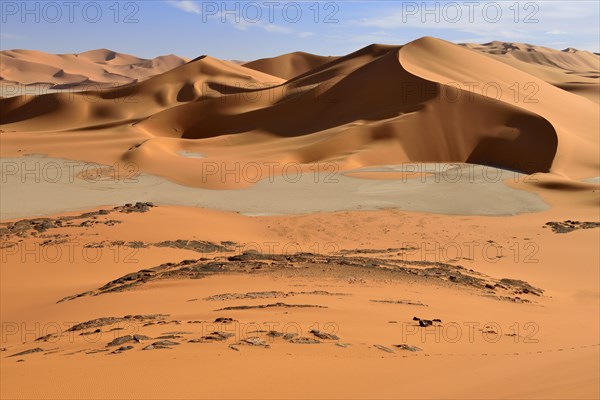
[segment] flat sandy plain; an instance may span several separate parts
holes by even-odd
[[[573,50],[559,51],[521,44],[456,45],[433,38],[423,38],[402,46],[373,45],[340,58],[295,53],[240,65],[204,56],[188,62],[175,56],[152,62],[107,51],[88,52],[86,57],[61,57],[23,51],[2,53],[2,62],[11,57],[4,79],[25,86],[35,81],[75,88],[67,97],[62,92],[1,98],[0,157],[1,169],[0,390],[1,398],[572,398],[597,399],[600,395],[600,280],[598,55]],[[478,94],[451,101],[442,95],[451,82],[496,82],[503,90],[499,98]],[[133,69],[138,76],[122,76],[128,88],[81,91],[81,82],[109,83],[101,68],[117,75]],[[510,86],[534,83],[537,102],[525,102],[526,91],[515,98]],[[54,68],[75,71],[51,83]]]

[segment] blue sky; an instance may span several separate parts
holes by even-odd
[[[466,1],[444,2],[400,1],[184,1],[180,0],[120,1],[111,0],[83,1],[62,0],[52,1],[16,1],[0,0],[0,49],[32,49],[55,53],[75,53],[97,48],[107,48],[148,58],[171,53],[192,58],[204,54],[225,59],[251,60],[299,50],[326,55],[345,54],[372,43],[402,44],[422,36],[433,36],[456,42],[484,43],[493,40],[524,42],[560,49],[571,47],[599,52],[600,28],[599,1]]]

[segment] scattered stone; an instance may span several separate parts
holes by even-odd
[[[57,338],[57,335],[53,334],[47,334],[47,335],[40,337],[39,336],[36,340],[35,338],[35,342],[47,342],[51,340],[52,339]]]
[[[589,229],[596,228],[600,227],[600,222],[585,222],[567,220],[563,222],[547,222],[544,227],[548,226],[552,229],[554,233],[568,233],[580,229]]]
[[[171,348],[168,346],[164,346],[152,344],[149,345],[144,347],[142,350],[146,350],[163,349],[167,349]]]
[[[109,347],[120,345],[134,340],[133,336],[129,335],[125,335],[125,336],[118,337],[114,339],[106,345]]]
[[[522,281],[506,280],[497,282],[488,276],[465,268],[459,265],[439,262],[385,259],[371,257],[324,255],[309,253],[285,254],[265,254],[254,252],[247,252],[233,257],[202,258],[164,264],[130,273],[107,283],[97,289],[68,297],[62,301],[77,299],[84,296],[93,296],[130,290],[153,281],[167,279],[198,279],[217,274],[232,273],[254,273],[258,270],[268,272],[281,272],[297,267],[336,270],[340,278],[347,276],[349,269],[361,273],[373,273],[384,270],[397,276],[444,284],[452,279],[454,284],[478,290],[490,294],[486,284],[496,283],[496,290],[512,290],[516,293],[529,293],[541,295],[542,291]],[[311,294],[324,294],[328,292],[272,292],[250,292],[242,294],[230,293],[212,296],[210,300],[221,300],[247,298],[287,297],[298,293]],[[292,305],[284,303],[275,303],[256,306],[247,305],[227,307],[220,310],[241,310],[272,307],[310,307],[327,308],[319,305]],[[415,301],[393,300],[407,302],[411,305],[422,305]],[[495,298],[501,299],[504,292]],[[365,280],[355,278],[358,283]],[[329,295],[343,295],[337,292]]]
[[[283,339],[287,341],[288,341],[298,336],[298,334],[296,333],[287,333],[283,335]]]
[[[43,352],[44,350],[38,347],[36,348],[34,348],[17,353],[9,356],[7,357],[13,357],[17,356],[26,355],[39,352]]]
[[[320,339],[327,340],[339,340],[339,338],[337,335],[328,333],[313,329],[309,332]]]
[[[180,343],[169,340],[162,340],[158,341],[151,344],[156,347],[161,347],[159,346],[165,347],[177,345],[180,345]]]
[[[427,306],[427,305],[419,301],[405,300],[371,300],[369,301],[379,303],[398,304],[428,307]]]
[[[155,207],[153,203],[151,202],[137,202],[133,205],[129,203],[122,206],[115,207],[114,210],[124,213],[131,213],[135,212],[142,213],[149,212],[150,208]]]
[[[183,249],[195,251],[201,253],[209,253],[222,252],[233,251],[226,247],[222,246],[209,242],[200,241],[192,240],[177,240],[173,241],[165,241],[153,244],[157,247],[167,247],[179,249]]]
[[[183,337],[180,335],[161,335],[155,338],[158,339],[179,339]]]
[[[319,305],[297,304],[290,304],[279,302],[270,304],[262,305],[248,305],[232,306],[219,309],[214,311],[221,311],[242,310],[254,309],[275,308],[326,308],[328,307]]]
[[[290,343],[301,344],[317,344],[322,343],[317,339],[305,337],[295,337],[288,340]]]
[[[250,299],[280,298],[284,298],[301,295],[310,295],[333,296],[350,296],[346,293],[334,293],[318,290],[313,291],[292,292],[272,291],[253,292],[243,293],[227,293],[214,295],[204,298],[204,300],[211,301],[239,300]]]
[[[346,343],[341,343],[337,342],[339,343],[335,343],[335,345],[340,347],[345,348],[349,347],[352,344]]]
[[[237,345],[248,345],[256,347],[270,348],[270,346],[266,341],[261,339],[258,337],[249,337],[238,342]]]
[[[133,336],[133,340],[137,342],[139,342],[147,340],[152,340],[152,338],[145,335],[138,334],[134,334]]]
[[[434,319],[430,320],[426,319],[422,319],[418,317],[414,316],[416,317],[413,317],[413,321],[418,321],[419,326],[422,327],[426,327],[431,326],[435,323],[440,323],[442,322],[441,319]]]
[[[422,351],[422,349],[418,347],[405,344],[399,344],[393,346],[396,347],[402,350],[413,352]]]
[[[418,322],[420,327],[425,327],[433,325],[433,321],[429,320],[425,320],[421,319]]]
[[[107,325],[111,325],[125,321],[138,320],[142,321],[149,320],[161,320],[169,316],[168,314],[153,314],[151,315],[128,315],[124,317],[104,317],[91,320],[81,323],[75,325],[68,329],[68,331],[75,331],[84,330],[101,327]]]
[[[536,296],[542,296],[543,290],[535,287],[524,281],[520,280],[504,278],[499,281],[499,284],[513,288],[512,289],[515,294],[532,294]]]
[[[271,330],[266,333],[267,336],[272,337],[282,337],[283,335],[283,333],[277,331]]]
[[[91,350],[85,353],[89,355],[108,351],[108,349],[93,349],[95,350]]]
[[[211,333],[200,338],[197,342],[207,342],[220,341],[224,341],[229,338],[235,336],[235,334],[233,333],[216,331]]]
[[[119,348],[111,353],[112,354],[118,354],[123,352],[126,351],[133,349],[133,346],[129,345],[128,346],[124,346]]]
[[[394,350],[391,349],[382,345],[376,344],[372,346],[374,347],[385,352],[390,353],[395,353]]]
[[[215,323],[231,323],[236,322],[238,321],[228,317],[219,317],[214,320]]]

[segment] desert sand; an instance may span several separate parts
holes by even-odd
[[[321,56],[299,52],[239,64],[204,55],[189,61],[176,56],[146,60],[105,50],[59,56],[23,50],[2,52],[2,79],[25,86],[42,83],[57,90],[43,95],[22,94],[0,99],[0,163],[1,167],[0,392],[1,398],[535,398],[594,399],[600,397],[600,262],[599,55],[573,49],[562,51],[519,43],[457,44],[426,36],[402,46],[372,45],[343,56]],[[84,81],[100,83],[102,88],[81,89]]]

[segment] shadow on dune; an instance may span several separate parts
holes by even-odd
[[[488,165],[530,174],[538,172],[549,172],[558,147],[558,138],[554,127],[545,119],[536,115],[518,114],[510,118],[507,123],[507,127],[518,129],[518,135],[515,139],[484,137],[471,153],[466,161],[470,163]]]

